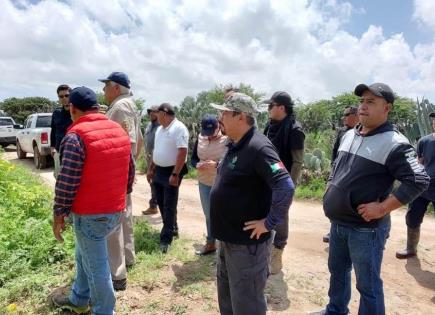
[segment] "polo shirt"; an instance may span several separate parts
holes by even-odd
[[[243,232],[244,222],[252,220],[257,220],[266,218],[270,210],[272,193],[271,187],[280,180],[289,176],[274,147],[267,137],[259,133],[252,127],[237,144],[229,144],[228,152],[218,167],[216,179],[210,193],[211,215],[211,233],[217,240],[238,244],[254,244],[266,241],[270,236],[270,232],[262,234],[258,240],[249,238],[253,230]]]
[[[163,126],[159,126],[157,130],[155,135],[153,157],[153,161],[157,166],[164,167],[175,166],[179,148],[188,148],[189,133],[185,125],[180,121],[175,118],[170,124],[170,125],[165,128]],[[187,154],[186,159],[187,161]]]

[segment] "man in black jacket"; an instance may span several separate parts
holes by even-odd
[[[219,240],[217,271],[217,283],[219,307],[222,315],[238,314],[265,315],[267,307],[264,291],[268,274],[268,262],[270,247],[270,231],[283,221],[291,202],[294,190],[294,186],[288,173],[269,139],[255,130],[254,126],[255,122],[254,117],[257,111],[257,105],[251,97],[241,93],[234,93],[228,97],[223,105],[211,105],[220,111],[220,121],[231,141],[226,155],[218,166],[217,175],[210,194],[211,214],[211,235]]]
[[[268,111],[270,120],[265,129],[264,133],[271,141],[277,150],[280,158],[291,176],[293,183],[296,185],[302,169],[304,153],[304,144],[305,136],[302,130],[301,124],[295,119],[295,115],[293,111],[294,104],[289,94],[283,91],[279,91],[274,93],[269,100],[264,101],[268,106]],[[270,270],[271,274],[276,274],[282,270],[282,257],[284,249],[287,243],[289,230],[288,213],[282,224],[276,226],[271,256]]]
[[[69,95],[71,88],[67,85],[61,85],[57,87],[57,93],[61,107],[55,109],[52,114],[51,127],[50,141],[51,153],[53,157],[54,161],[54,176],[56,179],[60,168],[59,154],[60,144],[66,133],[67,129],[72,123],[71,117],[69,109]]]
[[[360,294],[359,315],[385,315],[385,307],[382,281],[380,275],[384,247],[390,231],[390,212],[412,201],[426,189],[430,181],[423,167],[418,163],[415,151],[406,137],[399,133],[387,119],[394,102],[394,93],[388,85],[381,83],[376,83],[369,86],[361,84],[356,87],[354,93],[361,98],[358,111],[360,123],[353,131],[349,131],[343,136],[324,197],[324,213],[331,220],[330,241],[328,265],[330,273],[329,302],[325,310],[317,314],[349,314],[348,305],[351,295],[351,271],[353,266],[356,276],[356,286]],[[401,185],[393,191],[393,183],[397,179]]]

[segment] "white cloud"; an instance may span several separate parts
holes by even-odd
[[[411,48],[400,33],[386,38],[380,26],[370,26],[360,38],[344,31],[343,26],[352,16],[353,8],[349,3],[335,0],[314,0],[270,1],[260,0],[214,1],[199,0],[169,1],[114,0],[100,1],[71,0],[62,2],[48,0],[32,5],[22,0],[18,6],[9,1],[0,1],[0,40],[3,44],[0,50],[0,99],[12,96],[40,95],[54,98],[57,84],[86,85],[99,90],[103,86],[96,80],[114,71],[124,71],[129,74],[135,95],[145,98],[148,104],[169,101],[177,105],[187,95],[194,95],[217,84],[245,82],[269,95],[276,90],[287,90],[294,97],[306,101],[329,97],[351,89],[359,82],[383,81],[388,83],[401,95],[413,96],[430,93],[435,83],[435,43]]]
[[[432,31],[435,31],[435,1],[431,0],[414,0],[414,18],[415,18],[425,26],[429,27]]]

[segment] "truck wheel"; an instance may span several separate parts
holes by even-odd
[[[16,150],[18,158],[19,159],[25,159],[27,154],[27,153],[23,151],[18,141],[16,143]]]
[[[33,150],[34,152],[34,163],[36,168],[39,169],[43,169],[47,167],[47,161],[46,156],[42,156],[39,151],[37,146],[34,146]]]

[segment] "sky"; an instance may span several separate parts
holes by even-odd
[[[268,96],[279,90],[287,91],[292,97],[305,103],[327,98],[353,90],[358,83],[385,82],[399,95],[413,98],[425,96],[435,103],[435,0],[356,0],[350,1],[328,0],[209,0],[159,0],[155,1],[137,0],[68,0],[58,1],[0,0],[0,101],[9,97],[44,96],[56,101],[56,87],[60,84],[68,84],[73,87],[85,85],[100,92],[104,85],[97,80],[106,77],[113,71],[124,71],[130,78],[134,96],[145,99],[147,106],[168,102],[178,106],[186,96],[195,96],[200,92],[221,85],[245,83]]]

